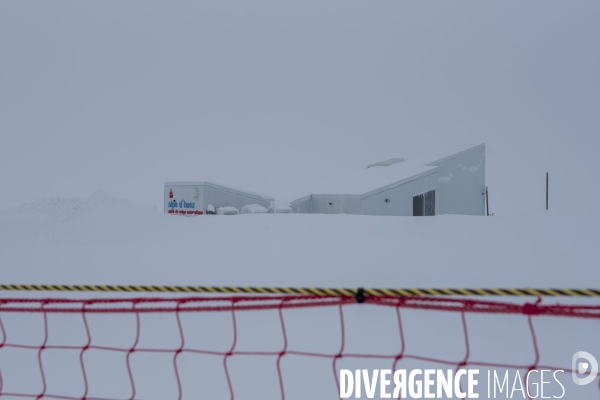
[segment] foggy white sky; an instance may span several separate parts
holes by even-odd
[[[551,172],[551,208],[585,213],[595,208],[600,194],[597,183],[600,118],[600,5],[599,1],[461,2],[409,2],[307,1],[297,2],[235,1],[43,2],[2,1],[0,9],[0,210],[43,196],[87,196],[99,187],[116,196],[162,207],[163,182],[175,180],[212,180],[293,200],[305,194],[312,181],[336,176],[390,157],[407,157],[450,144],[486,143],[490,210],[499,215],[516,215],[544,209],[544,172]]]

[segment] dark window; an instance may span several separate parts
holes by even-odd
[[[430,216],[435,215],[435,190],[433,190],[420,195],[418,195],[413,197],[413,216]]]
[[[413,196],[413,216],[423,216],[424,206],[423,208],[424,201],[424,197],[423,195]]]

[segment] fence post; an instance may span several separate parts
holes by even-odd
[[[548,211],[548,172],[546,172],[546,211]]]

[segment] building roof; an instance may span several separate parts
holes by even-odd
[[[407,157],[403,159],[395,158],[364,167],[359,167],[351,173],[338,178],[335,182],[331,182],[315,185],[312,194],[336,194],[359,195],[371,192],[381,188],[393,186],[415,178],[433,173],[437,171],[435,164],[483,146],[484,144],[476,145],[450,146],[441,150],[423,156]]]
[[[238,188],[213,182],[205,181],[176,181],[174,182],[165,182],[164,186],[206,186],[236,194],[243,195],[249,197],[253,197],[259,200],[269,201],[274,199],[274,197],[261,194],[243,189]]]

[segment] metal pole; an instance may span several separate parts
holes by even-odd
[[[486,197],[486,209],[487,213],[486,211],[487,216],[491,215],[489,213],[489,200],[488,193],[488,189],[486,186],[486,193],[485,191]]]
[[[548,172],[546,172],[546,211],[548,211]]]

